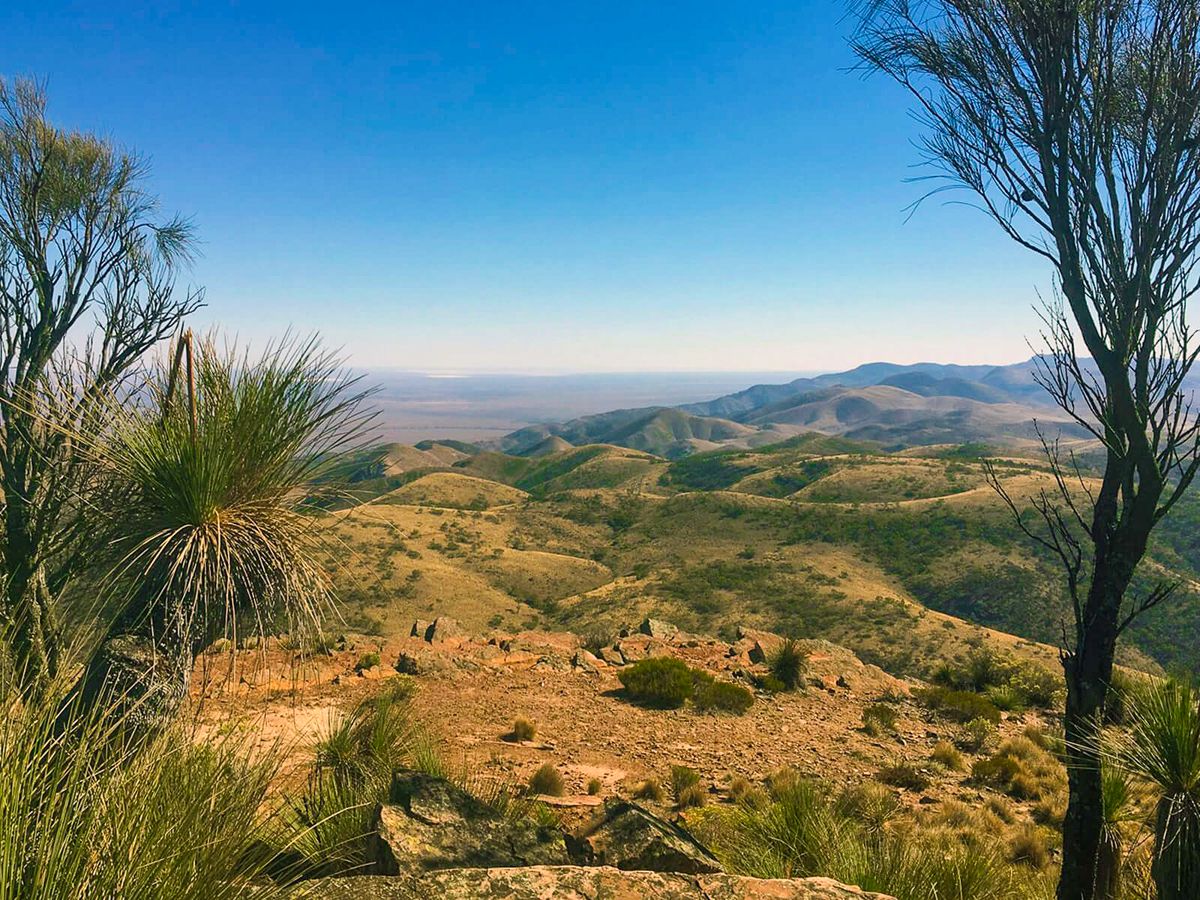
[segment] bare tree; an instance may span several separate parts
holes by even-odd
[[[3,495],[0,552],[4,581],[0,618],[12,657],[9,661],[25,689],[35,691],[55,675],[61,638],[57,600],[83,561],[82,549],[93,525],[87,514],[88,463],[70,435],[86,431],[85,420],[115,391],[151,347],[178,329],[180,321],[202,302],[199,292],[176,293],[174,282],[176,264],[187,257],[191,243],[190,229],[184,220],[158,217],[155,198],[145,192],[143,163],[99,137],[57,129],[46,120],[44,90],[30,81],[0,82],[0,489]]]
[[[1200,231],[1200,2],[1185,0],[867,0],[853,6],[862,21],[853,45],[868,69],[888,74],[912,93],[924,129],[923,148],[937,175],[966,190],[1011,239],[1051,263],[1061,302],[1046,309],[1048,353],[1037,374],[1056,402],[1101,443],[1105,455],[1102,480],[1093,491],[1049,440],[1046,445],[1057,485],[1034,502],[1038,515],[1020,520],[1062,563],[1074,620],[1060,653],[1066,677],[1070,800],[1063,828],[1064,848],[1059,900],[1088,900],[1096,895],[1096,857],[1103,822],[1100,761],[1085,739],[1106,702],[1117,640],[1137,615],[1171,597],[1173,585],[1160,584],[1144,596],[1131,596],[1130,585],[1152,530],[1190,485],[1199,466],[1197,421],[1184,385],[1199,351],[1186,319],[1186,305],[1195,292]]]

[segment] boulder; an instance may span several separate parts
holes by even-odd
[[[644,619],[639,627],[640,632],[651,637],[663,640],[670,640],[679,634],[679,629],[672,624],[658,619],[648,617]]]
[[[642,870],[691,874],[717,873],[721,871],[721,864],[707,849],[683,829],[656,816],[636,804],[617,799],[605,805],[603,813],[580,831],[566,838],[572,862],[586,866],[610,866],[625,870]]]
[[[394,664],[396,671],[402,674],[418,676],[434,674],[448,669],[447,662],[426,649],[415,651],[401,651]]]
[[[757,664],[766,663],[780,648],[784,644],[784,639],[778,635],[765,631],[739,626],[737,630],[738,642],[747,641],[753,642],[748,651],[750,661]]]
[[[297,890],[297,899],[314,900],[472,900],[483,897],[510,900],[666,900],[895,900],[883,894],[870,893],[824,878],[764,880],[721,874],[697,875],[622,871],[607,867],[539,866],[523,868],[457,869],[403,875],[396,877],[365,876],[309,881]]]
[[[429,626],[424,636],[426,641],[432,643],[441,643],[456,640],[461,640],[466,637],[466,633],[455,619],[445,616],[438,616]]]
[[[410,631],[410,637],[415,637],[424,639],[430,627],[431,623],[424,620],[415,620]]]
[[[604,647],[599,652],[599,656],[606,664],[619,667],[626,664],[625,658],[620,651],[615,647]]]
[[[402,771],[394,777],[389,799],[377,812],[374,840],[377,871],[382,874],[464,867],[478,868],[565,864],[568,860],[563,836],[557,829],[540,825],[528,819],[508,819],[447,780],[421,773]]]

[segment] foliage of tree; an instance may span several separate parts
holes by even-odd
[[[1104,823],[1100,758],[1084,739],[1105,706],[1117,639],[1141,613],[1168,600],[1175,585],[1160,582],[1143,593],[1129,590],[1153,529],[1190,485],[1200,464],[1199,424],[1184,385],[1199,350],[1187,321],[1186,306],[1197,289],[1200,236],[1200,5],[1187,0],[867,0],[855,6],[863,18],[854,46],[867,68],[889,75],[912,93],[925,128],[924,147],[928,161],[972,198],[1015,242],[1048,261],[1055,275],[1056,295],[1043,312],[1049,353],[1040,358],[1038,378],[1057,403],[1104,446],[1102,483],[1094,492],[1049,438],[1045,442],[1057,486],[1037,499],[1033,522],[1013,506],[1027,532],[1061,561],[1073,621],[1064,634],[1070,797],[1065,823],[1060,900],[1090,900],[1095,894],[1096,860]]]

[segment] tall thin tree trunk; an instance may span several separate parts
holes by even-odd
[[[1079,645],[1063,659],[1067,691],[1065,725],[1066,760],[1069,791],[1069,802],[1062,829],[1063,843],[1062,869],[1057,894],[1058,900],[1098,900],[1100,871],[1099,856],[1104,820],[1101,760],[1094,741],[1095,730],[1104,710],[1111,681],[1121,601],[1132,573],[1132,567],[1115,566],[1102,555],[1097,561],[1084,613],[1090,623],[1082,631]]]

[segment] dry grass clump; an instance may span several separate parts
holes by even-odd
[[[874,737],[895,733],[898,719],[898,711],[891,706],[881,703],[874,703],[864,709],[862,713],[863,731]]]
[[[537,769],[530,778],[527,791],[531,794],[538,794],[552,796],[562,796],[565,792],[565,784],[562,776],[557,769],[550,763],[546,763]]]
[[[875,781],[865,781],[858,784],[846,787],[838,793],[834,806],[836,813],[859,824],[870,833],[881,833],[888,822],[896,818],[903,808],[897,795],[885,786]]]
[[[638,783],[634,790],[633,795],[634,799],[647,800],[655,802],[664,802],[666,794],[661,784],[657,779],[649,778]]]
[[[1015,832],[1009,842],[1009,859],[1015,863],[1026,865],[1038,870],[1044,870],[1049,865],[1051,856],[1049,845],[1045,831],[1034,825],[1026,825]]]
[[[702,784],[696,783],[684,788],[677,793],[676,798],[676,804],[679,809],[699,808],[705,806],[707,802],[707,792]]]
[[[1035,810],[1035,817],[1044,822],[1052,822],[1057,816],[1057,807],[1064,802],[1066,790],[1066,770],[1058,759],[1027,737],[1019,736],[1005,741],[992,756],[977,761],[972,768],[972,779],[978,783],[992,787],[1015,799],[1038,803],[1042,813]]]
[[[987,719],[980,717],[971,720],[963,725],[954,737],[954,744],[961,750],[973,754],[978,753],[994,743],[998,733],[995,725]]]
[[[517,717],[514,721],[510,732],[505,736],[506,740],[516,743],[528,741],[532,741],[535,737],[537,732],[537,727],[535,723],[528,719],[521,717]]]
[[[598,778],[593,778],[588,781],[586,788],[588,796],[596,796],[600,794],[603,789],[603,782]]]
[[[880,782],[907,790],[916,791],[923,791],[929,786],[929,777],[914,765],[905,760],[896,760],[895,762],[880,769],[876,776]]]
[[[800,687],[807,671],[808,659],[799,642],[793,639],[787,639],[768,661],[771,676],[781,684],[784,690],[791,691]]]
[[[931,754],[931,759],[940,764],[950,771],[965,771],[967,767],[964,755],[952,744],[946,741],[939,741],[935,746]]]

